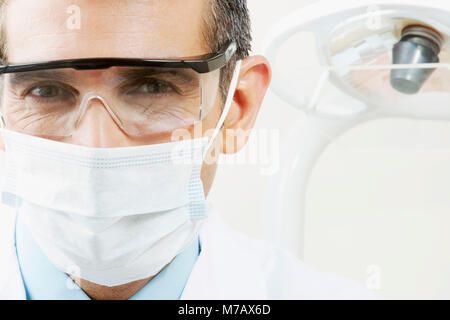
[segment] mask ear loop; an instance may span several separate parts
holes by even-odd
[[[237,87],[241,66],[242,60],[237,60],[236,64],[232,78],[230,84],[226,101],[220,118],[213,134],[208,144],[203,153],[203,157],[204,159],[208,151],[214,142],[215,139],[218,135],[221,130],[222,126],[223,125],[230,110],[234,97],[235,92]]]
[[[0,117],[1,121],[0,125],[0,129],[6,129],[6,122],[4,116],[2,112],[0,112]]]

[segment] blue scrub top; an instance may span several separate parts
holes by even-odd
[[[20,218],[20,214],[17,215],[15,236],[16,244],[16,250],[20,269],[26,293],[27,300],[91,300],[78,285],[65,273],[56,268],[42,251],[33,238],[27,227]],[[198,238],[191,245],[182,252],[164,269],[158,274],[134,295],[129,300],[179,300],[192,270],[200,253],[200,243]]]

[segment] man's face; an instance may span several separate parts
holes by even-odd
[[[208,11],[207,0],[191,0],[187,1],[173,0],[115,0],[99,1],[85,0],[77,1],[75,7],[73,1],[65,0],[41,0],[37,1],[23,0],[10,0],[6,12],[6,29],[7,55],[9,64],[80,58],[105,57],[143,58],[179,58],[203,55],[210,53],[202,36],[204,18]],[[119,128],[100,100],[94,99],[90,103],[80,123],[68,142],[75,144],[99,148],[121,147],[162,142],[152,139],[144,140],[130,137]],[[203,121],[202,126],[204,131],[215,127],[220,116],[222,101],[217,97],[215,105]],[[204,165],[202,175],[207,195],[215,173],[215,166]],[[89,71],[94,78],[97,71]],[[8,106],[4,104],[5,114]]]

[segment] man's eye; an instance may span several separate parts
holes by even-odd
[[[37,97],[44,98],[53,98],[55,97],[64,95],[64,91],[59,87],[52,85],[47,85],[45,86],[40,86],[36,87],[30,91],[30,94]]]
[[[142,84],[138,87],[137,88],[130,91],[129,93],[146,94],[162,94],[174,91],[174,90],[171,85],[165,82],[157,80],[151,80]]]

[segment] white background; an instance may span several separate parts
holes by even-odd
[[[350,131],[329,147],[320,159],[312,175],[307,196],[305,261],[321,270],[339,273],[367,284],[375,273],[379,278],[379,293],[388,298],[435,298],[450,297],[450,234],[449,230],[450,222],[450,127],[448,123],[402,120],[385,120],[363,125]],[[209,198],[230,225],[256,238],[262,238],[261,226],[260,205],[271,177],[262,175],[260,166],[227,164],[219,168],[214,185]],[[260,53],[265,36],[272,25],[284,16],[312,2],[301,0],[248,0],[252,19],[254,42],[254,54]],[[269,91],[256,124],[256,129],[274,128],[280,130],[280,140],[284,137],[288,129],[303,115]],[[257,143],[252,135],[248,148]],[[422,146],[425,151],[408,146]],[[299,55],[303,49],[300,43],[298,47]]]

